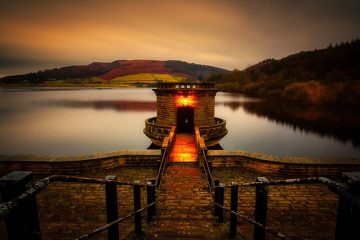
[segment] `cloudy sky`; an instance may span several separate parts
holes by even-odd
[[[267,58],[280,58],[304,50],[311,50],[328,46],[330,42],[335,43],[360,38],[360,0],[354,0],[260,0],[125,0],[0,0],[0,76],[22,73],[70,65],[86,64],[96,61],[111,61],[121,59],[150,59],[163,60],[174,59],[222,67],[230,70],[235,68],[242,69]]]

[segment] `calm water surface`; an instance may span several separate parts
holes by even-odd
[[[145,119],[156,115],[156,97],[151,89],[83,89],[72,90],[20,89],[0,89],[1,100],[0,105],[0,154],[82,154],[123,149],[146,149],[151,143],[143,133]],[[225,149],[239,149],[285,156],[350,157],[360,157],[360,117],[355,109],[328,109],[304,106],[273,101],[263,101],[259,99],[249,98],[239,94],[217,93],[215,115],[226,120],[229,133],[221,142],[221,146]]]

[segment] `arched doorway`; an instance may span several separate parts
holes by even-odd
[[[194,108],[188,107],[180,107],[178,108],[177,109],[177,132],[180,133],[194,133]]]

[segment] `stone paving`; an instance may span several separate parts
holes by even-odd
[[[195,142],[195,136],[192,134],[176,134],[175,139],[174,145],[173,145],[171,153],[170,152],[169,162],[196,162],[197,160],[197,152]]]
[[[334,239],[337,207],[338,198],[324,184],[299,184],[301,185],[273,186],[269,186],[268,207],[268,226],[285,234],[293,239]],[[242,168],[214,168],[213,175],[215,179],[220,179],[224,184],[228,185],[232,182],[242,183],[255,181],[257,177],[262,176],[266,177],[270,180],[292,178],[302,177],[300,176],[287,176],[276,174],[266,174]],[[239,187],[238,211],[242,214],[253,218],[255,206],[255,187]],[[247,239],[252,239],[253,233],[253,225],[241,219],[238,224],[238,233]],[[225,206],[229,207],[230,203],[230,188],[225,188]],[[268,239],[278,239],[271,235],[267,234]]]
[[[66,240],[72,240],[86,233],[106,224],[105,195],[105,190],[103,185],[78,183],[51,183],[46,189],[37,195],[38,208],[39,214],[42,237],[43,240],[53,240],[57,239]],[[142,184],[156,176],[156,167],[121,167],[116,169],[106,170],[100,170],[96,172],[89,172],[82,174],[77,174],[77,176],[104,178],[108,175],[116,175],[120,181],[132,182],[136,180],[140,180]],[[118,186],[119,213],[119,217],[124,217],[133,211],[133,192],[131,186]],[[128,236],[134,229],[133,218],[132,218],[120,224],[120,234],[121,238]],[[146,190],[143,186],[141,190],[142,198],[142,206],[145,206],[146,200]],[[91,239],[107,239],[106,231]],[[37,179],[41,179],[46,176],[36,176]],[[4,235],[0,235],[0,239],[6,239]],[[146,220],[146,213],[144,217]]]
[[[146,223],[146,213],[143,213],[143,225],[144,235],[139,239],[228,239],[229,216],[227,215],[224,224],[217,223],[215,218],[211,214],[212,196],[207,192],[205,179],[198,164],[172,163],[167,166],[161,189],[158,193],[158,214],[152,223]],[[337,205],[337,196],[329,191],[327,187],[321,184],[306,184],[308,185],[269,186],[268,226],[278,230],[294,239],[334,239]],[[104,189],[102,185],[72,183],[53,183],[44,191],[37,195],[40,221],[43,239],[74,239],[89,231],[101,226],[106,222]],[[117,175],[119,180],[131,182],[140,179],[142,184],[156,176],[156,167],[122,167],[116,169],[85,173],[80,175],[89,177],[104,178],[108,175]],[[276,174],[265,174],[243,168],[214,168],[213,173],[215,179],[219,179],[227,185],[234,181],[239,183],[253,181],[259,176],[264,176],[270,179],[282,179],[302,176],[287,176]],[[255,196],[255,189],[251,187],[240,187],[239,192],[239,212],[253,218]],[[120,216],[122,217],[133,211],[132,187],[118,187],[119,206]],[[121,239],[136,239],[132,233],[134,229],[133,218],[120,224],[120,233]],[[252,239],[253,226],[241,219],[238,224],[239,239]],[[230,189],[226,188],[225,193],[225,207],[229,206]],[[142,207],[146,202],[146,195],[145,188],[142,188]],[[4,239],[3,224],[0,223],[0,239]],[[93,239],[106,239],[106,231]],[[276,239],[268,234],[268,239]],[[39,180],[45,176],[36,176]]]
[[[223,224],[218,224],[212,214],[212,197],[208,190],[198,164],[173,164],[168,165],[165,173],[160,191],[158,193],[158,212],[154,222],[150,224],[144,239],[222,239],[227,238],[227,233]]]

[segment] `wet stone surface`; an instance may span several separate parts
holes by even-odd
[[[193,162],[193,163],[197,161],[197,151],[195,143],[195,139],[194,135],[190,134],[176,134],[175,141],[170,155],[169,162]]]
[[[268,205],[268,215],[267,222],[268,226],[294,239],[335,239],[335,228],[338,197],[334,194],[323,184],[298,184],[300,185],[276,186],[269,186]],[[220,179],[224,184],[229,185],[233,182],[242,183],[255,181],[256,177],[263,176],[268,178],[268,180],[295,178],[302,176],[284,176],[276,174],[266,174],[241,168],[214,168],[213,173],[215,179]],[[252,218],[254,217],[255,201],[255,187],[239,187],[238,212]],[[252,239],[253,233],[253,225],[244,220],[238,221],[238,233],[247,239]],[[225,188],[225,206],[230,207],[230,188]],[[267,234],[267,239],[279,239],[269,234]]]
[[[198,164],[181,164],[172,164],[167,167],[160,191],[158,193],[158,214],[155,218],[155,221],[149,225],[149,228],[144,239],[222,239],[227,238],[227,232],[225,224],[218,224],[212,214],[212,195],[208,192],[206,183]]]
[[[39,213],[42,235],[42,239],[73,239],[106,224],[105,189],[104,185],[77,183],[51,183],[45,191],[37,195]],[[124,167],[115,169],[81,174],[79,176],[100,178],[104,178],[108,175],[116,175],[118,180],[129,182],[140,180],[142,185],[156,176],[156,169],[153,167]],[[132,186],[118,186],[118,201],[119,217],[124,217],[133,211],[133,193]],[[134,229],[133,218],[131,218],[120,224],[120,235],[122,238],[130,234]],[[141,187],[142,206],[146,205],[146,187]],[[107,231],[91,239],[107,239]],[[144,220],[147,216],[144,212]]]
[[[217,223],[216,218],[212,216],[212,198],[206,187],[202,168],[199,168],[199,164],[190,164],[172,163],[167,166],[160,191],[158,191],[158,199],[157,214],[151,223],[146,223],[146,212],[142,213],[143,221],[143,235],[138,237],[133,234],[134,229],[133,218],[120,224],[120,239],[228,239],[229,217],[226,213],[225,223]],[[329,191],[327,187],[321,184],[305,184],[307,185],[269,186],[268,226],[289,236],[293,239],[334,239],[337,205],[337,196]],[[95,184],[71,183],[51,183],[47,189],[37,195],[39,213],[42,235],[42,239],[74,239],[106,223],[105,200],[104,186]],[[257,176],[266,176],[269,180],[276,179],[296,178],[302,176],[284,176],[276,174],[266,174],[242,168],[214,168],[213,172],[214,178],[228,185],[234,181],[239,183],[255,181]],[[119,180],[130,182],[140,179],[142,184],[156,176],[156,169],[152,167],[124,167],[111,170],[103,170],[95,172],[84,173],[80,176],[104,178],[108,175],[117,175]],[[246,216],[253,217],[255,201],[255,187],[239,187],[238,211]],[[123,217],[133,211],[133,192],[131,186],[122,186],[118,188],[119,210],[119,216]],[[238,239],[252,239],[253,233],[253,225],[243,220],[238,221]],[[225,188],[225,207],[229,207],[230,195],[230,188]],[[5,239],[4,224],[0,221],[0,239]],[[142,187],[142,208],[146,203],[146,189]],[[106,239],[107,235],[106,231],[92,239]],[[271,235],[267,234],[267,239],[277,239]],[[35,176],[40,179],[46,176]]]

